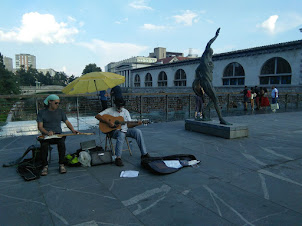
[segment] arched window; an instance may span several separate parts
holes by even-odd
[[[134,85],[134,87],[140,87],[140,77],[137,73],[135,76]]]
[[[291,81],[292,73],[290,64],[284,59],[280,57],[275,57],[266,61],[264,65],[262,67],[260,77],[259,75],[260,84],[264,85],[277,84],[291,84]]]
[[[152,87],[152,77],[150,73],[147,73],[145,77],[145,87]]]
[[[245,83],[245,73],[243,68],[239,63],[235,62],[228,64],[225,69],[223,75],[223,84],[224,86],[233,85],[244,85]]]
[[[165,72],[163,71],[161,71],[158,76],[158,86],[160,87],[161,86],[165,86],[166,88],[167,84],[167,76]]]
[[[182,69],[178,69],[175,74],[174,85],[175,86],[186,86],[186,74],[184,70]]]

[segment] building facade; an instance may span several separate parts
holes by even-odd
[[[54,75],[55,77],[56,71],[54,69],[48,68],[50,69],[37,69],[37,71],[43,73],[45,76],[47,73],[51,74],[49,75],[53,77]]]
[[[12,58],[6,57],[4,55],[3,60],[3,62],[5,66],[5,68],[9,71],[13,71],[13,63]]]
[[[105,67],[105,71],[119,74],[125,76],[125,83],[121,84],[122,87],[130,87],[133,82],[130,77],[132,68],[133,69],[147,67],[155,63],[158,60],[155,58],[154,58],[138,56],[139,57],[134,57],[117,62],[114,62],[110,63]]]
[[[242,89],[245,85],[249,87],[256,86],[270,87],[273,85],[280,87],[301,89],[302,83],[302,40],[289,42],[241,50],[218,54],[214,54],[213,59],[214,64],[213,77],[213,85],[224,90],[237,90]],[[131,70],[131,79],[133,82],[130,86],[134,92],[143,92],[135,89],[148,89],[152,88],[160,92],[173,88],[179,90],[187,90],[192,92],[192,83],[195,77],[195,71],[199,64],[200,58],[196,58],[167,64],[155,65]]]
[[[16,54],[15,57],[16,68],[17,70],[21,68],[21,66],[24,66],[24,69],[27,70],[28,70],[30,66],[35,69],[36,69],[36,57],[32,55],[28,54]]]

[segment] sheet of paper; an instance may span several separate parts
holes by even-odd
[[[174,168],[179,168],[183,167],[180,163],[180,161],[178,160],[165,160],[163,161],[167,167]]]
[[[130,178],[134,177],[138,177],[139,171],[127,170],[126,171],[122,171],[120,175],[120,177],[130,177]]]
[[[192,160],[188,162],[188,165],[192,166],[197,164],[201,162],[198,160]]]

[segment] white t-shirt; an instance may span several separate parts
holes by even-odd
[[[278,98],[278,90],[275,88],[273,89],[271,94],[272,98],[276,98],[274,97]]]
[[[130,114],[128,110],[124,108],[121,108],[121,112],[118,112],[116,108],[114,107],[110,107],[112,108],[108,108],[98,114],[102,116],[107,114],[113,116],[113,117],[117,117],[122,116],[124,119],[124,121],[132,121]],[[125,125],[121,125],[121,131],[123,132],[127,132],[128,128],[126,123]]]

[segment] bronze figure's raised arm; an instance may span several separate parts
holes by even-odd
[[[220,30],[220,28],[218,28],[214,37],[208,42],[200,60],[200,63],[195,72],[195,79],[193,82],[192,87],[196,95],[201,96],[204,94],[200,91],[202,87],[204,91],[209,97],[209,102],[205,109],[202,109],[203,121],[210,121],[210,108],[213,104],[214,106],[216,111],[219,118],[221,124],[230,125],[232,125],[231,124],[225,121],[222,116],[220,109],[218,105],[218,98],[217,98],[215,90],[212,84],[213,76],[213,71],[214,65],[212,59],[213,53],[213,49],[209,46],[215,41],[219,34]]]

